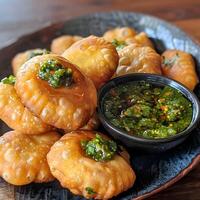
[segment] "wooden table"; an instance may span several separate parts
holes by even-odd
[[[200,41],[200,0],[126,0],[39,0],[0,0],[0,47],[2,47],[19,37],[23,35],[38,29],[44,26],[50,22],[55,22],[71,18],[80,15],[98,11],[105,11],[118,10],[142,12],[156,16],[172,22],[187,32],[195,39]],[[198,167],[180,181],[168,189],[150,198],[152,200],[166,200],[170,199],[181,200],[200,200],[200,167]]]

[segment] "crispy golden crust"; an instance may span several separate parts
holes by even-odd
[[[117,52],[115,48],[111,43],[107,42],[102,38],[94,36],[90,36],[86,38],[79,41],[75,43],[69,48],[61,55],[74,64],[75,64],[79,67],[81,71],[87,75],[94,83],[97,89],[101,86],[107,81],[111,78],[115,71],[118,63],[118,56]]]
[[[191,55],[188,53],[178,50],[166,50],[162,55],[162,71],[164,75],[175,80],[180,82],[190,89],[193,90],[198,82],[199,82],[198,76],[197,76],[195,68],[195,63]],[[166,64],[169,63],[170,61],[170,64]]]
[[[0,119],[4,121],[10,128],[20,131],[21,133],[28,134],[40,134],[49,131],[53,129],[52,127],[42,122],[42,120],[35,116],[22,104],[20,98],[19,98],[13,85],[11,85],[0,83]]]
[[[115,39],[119,41],[126,41],[128,39],[132,38],[137,34],[135,30],[129,27],[118,27],[113,29],[106,31],[108,32],[105,32],[103,36],[105,39],[106,40],[110,42],[111,42]]]
[[[131,38],[128,38],[125,42],[128,44],[138,44],[144,47],[146,46],[149,47],[154,48],[154,46],[152,42],[148,37],[146,33],[142,32],[138,34]]]
[[[131,44],[119,51],[119,57],[120,57],[119,61],[119,65],[116,71],[115,77],[116,76],[120,76],[125,74],[136,73],[146,73],[161,74],[161,59],[160,55],[155,52],[155,50],[149,47],[143,47],[139,45],[135,44]]]
[[[19,70],[16,77],[16,82],[15,87],[18,94],[25,106],[31,110],[34,114],[42,119],[46,123],[56,127],[70,131],[71,130],[75,130],[83,126],[88,121],[95,111],[97,98],[96,95],[96,90],[91,80],[86,77],[73,65],[63,58],[57,55],[51,54],[47,54],[49,55],[37,56],[26,62]],[[73,72],[73,81],[72,85],[68,87],[54,88],[50,86],[47,81],[41,80],[38,76],[38,72],[40,68],[40,63],[48,60],[53,59],[58,61],[60,63],[65,67],[70,67]]]
[[[43,49],[36,48],[38,49],[34,49],[28,50],[24,52],[18,53],[12,60],[12,64],[13,74],[16,75],[19,68],[28,60],[31,53],[32,52],[36,51],[40,51]]]
[[[98,117],[97,113],[96,111],[86,125],[81,128],[81,130],[97,130],[100,125],[100,121]]]
[[[87,123],[87,124],[80,128],[80,130],[92,130],[90,131],[94,130],[97,130],[98,129],[100,125],[100,121],[98,117],[97,112],[95,112],[92,117],[91,117]],[[64,130],[64,134],[65,132],[66,134],[70,132],[66,130]]]
[[[27,135],[23,135],[19,132],[15,131],[10,131],[0,137],[0,176],[6,181],[11,184],[16,185],[25,185],[30,183],[35,182],[39,183],[52,181],[54,178],[51,173],[48,166],[46,156],[49,151],[51,146],[58,140],[60,136],[55,132],[49,132],[45,134],[41,135],[33,135],[31,136]]]
[[[83,37],[79,36],[63,35],[59,37],[58,37],[53,40],[52,39],[51,48],[51,52],[56,54],[60,55],[68,48],[74,43],[82,39],[82,38]]]
[[[15,76],[20,66],[22,66],[27,60],[27,54],[29,53],[25,52],[22,52],[24,53],[18,53],[12,60],[12,65],[13,73]]]
[[[147,34],[144,32],[142,32],[138,34],[137,33],[135,30],[129,27],[124,27],[120,28],[116,28],[108,31],[104,33],[103,37],[108,41],[111,42],[115,39],[122,42],[123,41],[127,44],[138,44],[142,46],[148,46],[152,48],[154,48],[154,46],[150,39],[149,39]]]
[[[86,140],[90,139],[94,137],[96,132],[90,131],[75,131],[65,135],[57,142],[53,145],[50,151],[47,156],[47,159],[52,173],[60,182],[62,186],[69,189],[73,193],[77,195],[82,195],[87,198],[103,199],[107,199],[111,198],[128,189],[133,186],[135,179],[135,174],[134,172],[128,163],[124,158],[117,154],[116,154],[112,160],[105,162],[98,162],[88,157],[86,157],[84,152],[81,147],[80,143],[82,140]],[[93,195],[88,194],[86,190],[87,187],[90,187],[97,193]]]

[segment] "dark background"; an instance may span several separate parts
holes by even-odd
[[[191,35],[195,40],[200,41],[200,0],[0,0],[0,47],[5,46],[23,35],[34,31],[55,22],[62,21],[77,16],[94,12],[117,10],[140,12],[153,15],[169,21],[177,25]],[[173,186],[166,190],[150,198],[152,200],[167,200],[171,199],[180,200],[200,200],[200,165],[189,174]]]

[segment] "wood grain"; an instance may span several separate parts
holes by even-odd
[[[198,27],[200,24],[200,18],[196,19],[193,19],[181,20],[173,22],[176,25],[189,34],[192,38],[198,42],[200,42],[200,29]]]
[[[27,33],[31,32],[44,26],[50,22],[55,22],[71,18],[76,16],[93,12],[119,10],[141,12],[157,16],[174,23],[192,36],[196,40],[200,40],[200,0],[167,0],[163,1],[159,0],[95,0],[44,0],[40,1],[34,0],[8,0],[10,1],[0,0],[0,47],[4,46],[19,37]],[[190,174],[168,189],[150,198],[152,200],[166,200],[170,199],[179,200],[200,200],[200,167],[196,167]],[[5,183],[0,189],[0,200],[6,199],[7,200],[14,200],[14,189]]]
[[[199,194],[200,190],[200,167],[197,167],[182,179],[178,182],[174,184],[174,185],[163,191],[149,198],[149,200],[190,200],[199,200],[200,198]]]

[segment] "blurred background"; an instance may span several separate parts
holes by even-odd
[[[200,24],[200,0],[0,0],[0,47],[4,46],[22,35],[32,32],[51,23],[54,23],[58,21],[62,21],[73,17],[89,13],[96,12],[116,10],[129,11],[141,12],[159,17],[172,22],[183,28],[186,31],[193,34],[193,36],[200,39],[200,31],[195,31]]]

